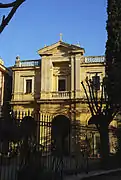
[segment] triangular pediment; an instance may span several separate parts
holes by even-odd
[[[49,46],[47,46],[39,50],[38,49],[38,53],[40,56],[47,55],[63,55],[68,54],[72,52],[84,53],[84,49],[78,46],[65,43],[65,42],[60,41],[56,43]]]

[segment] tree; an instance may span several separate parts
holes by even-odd
[[[88,124],[92,124],[96,125],[98,131],[100,135],[101,153],[101,154],[103,165],[107,166],[109,154],[109,125],[118,111],[119,109],[119,108],[115,106],[111,106],[109,101],[108,98],[106,91],[106,79],[103,80],[102,85],[102,90],[100,96],[98,96],[99,94],[96,86],[98,85],[96,84],[94,84],[91,79],[86,78],[86,83],[88,88],[89,94],[86,89],[84,84],[82,81],[81,83],[85,92],[87,100],[91,114],[91,118],[89,119]]]
[[[16,0],[16,1],[9,3],[6,4],[0,3],[0,8],[11,8],[10,12],[8,14],[6,18],[5,15],[3,15],[2,20],[0,26],[0,32],[1,34],[4,29],[8,24],[14,15],[16,11],[21,5],[24,1],[25,3],[25,0]]]
[[[106,53],[105,51],[106,57],[106,74],[108,78],[107,92],[109,97],[110,103],[113,104],[120,104],[121,106],[121,1],[119,0],[108,0],[107,7],[107,13],[108,17],[106,29],[107,29],[107,33],[108,37],[106,45]]]

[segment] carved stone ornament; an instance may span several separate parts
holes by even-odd
[[[54,68],[53,73],[53,75],[58,76],[59,75],[66,76],[70,74],[71,73],[69,67],[68,69],[66,68],[61,68],[63,69],[59,68]]]

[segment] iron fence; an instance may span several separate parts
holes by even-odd
[[[34,114],[28,110],[27,112],[21,111],[11,112],[12,125],[10,126],[6,125],[9,123],[4,121],[5,131],[9,132],[8,135],[9,137],[4,138],[0,138],[0,172],[1,180],[13,180],[24,179],[23,176],[27,179],[32,179],[32,175],[34,174],[34,179],[49,179],[63,179],[63,176],[70,173],[87,172],[89,154],[96,156],[94,141],[94,133],[97,133],[95,129],[87,130],[87,127],[82,127],[79,123],[75,124],[75,121],[71,123],[71,131],[64,141],[64,149],[63,153],[58,154],[54,146],[52,136],[52,120],[54,117],[46,114],[46,115],[39,113]],[[28,139],[29,145],[29,153],[21,150],[24,143],[25,136],[22,133],[20,129],[23,119],[23,118],[27,116],[33,117],[36,123],[36,132],[33,139],[32,138]],[[92,146],[90,146],[89,137],[93,139],[92,142]],[[10,137],[10,134],[13,134],[13,136]],[[36,166],[36,170],[34,171],[35,168],[33,167]],[[16,132],[20,131],[20,134]],[[12,127],[14,123],[14,128]],[[29,172],[27,174],[24,172]],[[31,167],[29,166],[31,163]],[[29,158],[29,163],[28,161]]]

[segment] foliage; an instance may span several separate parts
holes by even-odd
[[[106,57],[106,72],[108,79],[108,83],[107,90],[110,101],[113,104],[121,104],[121,83],[120,84],[121,79],[121,75],[120,71],[121,67],[121,1],[119,0],[108,0],[107,9],[107,13],[108,17],[106,29],[107,29],[107,34],[108,36],[106,46],[106,53],[105,51]]]
[[[108,38],[107,39],[105,56],[106,54],[106,73],[108,81],[106,88],[108,96],[109,101],[111,106],[113,105],[117,106],[117,104],[120,108],[121,104],[121,72],[120,74],[121,68],[121,27],[121,1],[119,0],[108,0],[107,5],[107,16],[108,14],[107,26],[106,26]],[[121,133],[119,129],[118,129],[117,133],[118,143],[118,148],[117,153],[119,157],[121,154]]]

